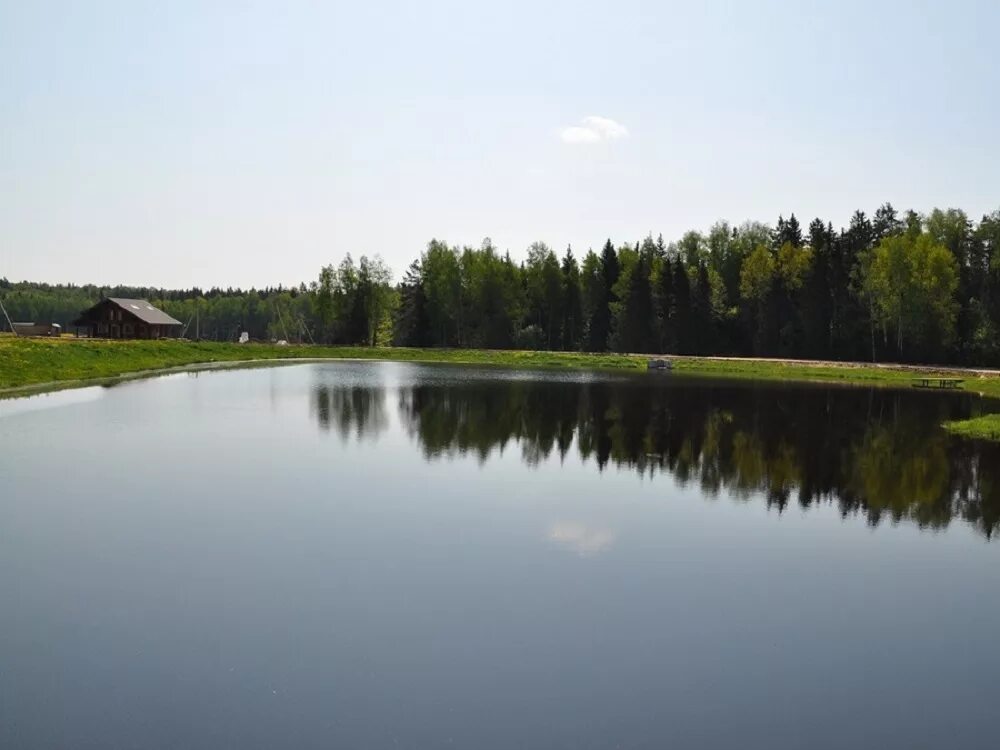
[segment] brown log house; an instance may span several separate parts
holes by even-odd
[[[118,298],[106,298],[82,313],[73,324],[78,332],[94,338],[139,339],[178,338],[183,324],[152,305],[147,300]]]

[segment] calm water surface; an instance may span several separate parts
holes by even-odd
[[[334,363],[186,375],[0,402],[0,744],[2,748],[989,748],[1000,747],[993,692],[1000,676],[1000,544],[990,541],[1000,523],[1000,449],[948,438],[937,424],[982,406],[970,395],[717,382],[666,376],[532,373],[380,363]]]

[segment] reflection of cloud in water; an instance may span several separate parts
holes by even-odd
[[[552,525],[547,536],[550,541],[577,552],[580,556],[594,555],[608,550],[616,540],[616,535],[611,529],[603,528],[591,528],[580,522],[574,521],[561,521]]]

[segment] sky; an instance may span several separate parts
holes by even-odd
[[[856,208],[871,212],[886,200],[901,209],[963,208],[975,219],[1000,208],[1000,71],[994,30],[1000,26],[1000,2],[982,2],[589,2],[435,2],[63,2],[0,0],[0,276],[15,280],[184,287],[288,285],[315,278],[321,266],[351,255],[381,255],[399,277],[432,238],[477,247],[485,237],[519,259],[534,240],[576,252],[662,233],[667,242],[721,219],[775,222],[779,214],[846,224]]]

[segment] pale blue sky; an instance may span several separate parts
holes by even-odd
[[[432,237],[477,246],[485,235],[520,258],[529,242],[542,239],[560,252],[661,233],[669,240],[719,219],[774,221],[780,212],[846,224],[855,207],[871,211],[887,199],[900,208],[963,207],[975,218],[1000,207],[1000,2],[558,2],[267,3],[137,2],[48,3],[0,0],[0,275],[15,279],[160,285],[263,285],[313,279],[320,265],[351,254],[380,253],[399,275]]]

